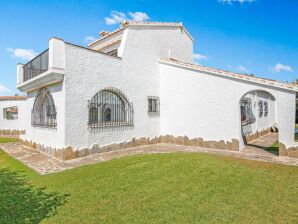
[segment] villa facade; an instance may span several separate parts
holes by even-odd
[[[274,130],[279,132],[280,147],[284,155],[295,155],[298,145],[294,140],[295,108],[296,93],[298,88],[292,85],[197,65],[193,61],[193,38],[181,23],[125,22],[114,32],[101,32],[101,37],[86,48],[69,43],[57,38],[50,39],[48,49],[26,64],[17,64],[17,88],[28,95],[25,107],[25,133],[21,135],[21,140],[35,148],[59,159],[66,160],[101,152],[135,146],[162,142],[238,151],[243,149],[247,140]]]

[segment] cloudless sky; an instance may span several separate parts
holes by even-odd
[[[54,36],[62,38],[66,41],[80,45],[86,46],[86,36],[98,37],[98,33],[102,30],[115,30],[119,25],[106,25],[104,17],[111,17],[111,11],[116,10],[127,14],[131,12],[144,12],[150,17],[149,21],[182,22],[195,39],[194,53],[204,55],[208,59],[196,61],[200,64],[238,72],[252,73],[258,76],[283,81],[292,81],[298,77],[298,0],[259,0],[241,3],[235,0],[230,4],[225,4],[216,0],[179,1],[173,0],[101,0],[83,0],[79,1],[71,0],[49,0],[45,1],[29,0],[12,0],[8,1],[0,1],[0,95],[10,95],[18,92],[15,88],[16,78],[16,63],[27,63],[25,59],[13,57],[12,52],[7,49],[31,49],[35,52],[41,52],[48,47],[48,40]],[[281,64],[280,69],[274,69],[277,64]]]

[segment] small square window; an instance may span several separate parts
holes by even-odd
[[[160,111],[159,108],[159,97],[151,96],[149,96],[148,99],[148,114],[151,115],[158,115]]]
[[[259,117],[262,117],[263,115],[263,110],[264,112],[263,107],[263,101],[260,100],[258,103]]]
[[[18,118],[18,108],[17,106],[13,106],[13,107],[4,108],[3,111],[3,119],[12,120],[17,120]]]
[[[268,103],[266,100],[264,103],[264,116],[267,117],[268,115]]]

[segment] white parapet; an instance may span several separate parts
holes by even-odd
[[[56,38],[51,38],[49,41],[48,58],[46,62],[48,66],[47,69],[40,73],[33,76],[26,80],[24,80],[24,65],[18,64],[17,69],[17,88],[21,91],[27,92],[35,89],[39,89],[45,86],[47,86],[55,83],[62,82],[65,72],[65,43],[63,40]]]
[[[17,64],[17,85],[23,82],[24,80],[24,67],[23,69],[24,65],[22,64]]]
[[[55,69],[64,70],[65,68],[65,45],[64,40],[53,37],[49,41],[49,65],[48,63],[49,69]]]

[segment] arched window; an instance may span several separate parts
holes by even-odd
[[[45,88],[38,92],[37,96],[36,96],[32,111],[32,125],[34,126],[55,127],[56,127],[57,123],[56,122],[56,110],[53,98],[49,91]]]
[[[92,128],[111,126],[116,126],[133,125],[133,108],[131,104],[120,90],[113,88],[108,88],[99,92],[95,95],[93,97],[89,103],[89,126]]]

